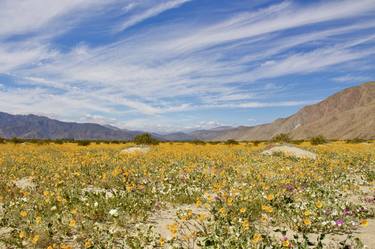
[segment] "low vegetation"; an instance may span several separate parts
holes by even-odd
[[[284,156],[266,156],[259,153],[264,147],[263,143],[255,146],[242,143],[236,146],[220,144],[200,146],[188,143],[161,143],[146,154],[118,154],[124,147],[132,145],[91,143],[87,146],[78,146],[74,143],[54,144],[26,144],[22,146],[10,143],[0,144],[0,248],[122,248],[189,248],[190,244],[206,248],[320,248],[325,239],[338,233],[346,235],[331,242],[346,248],[361,248],[361,242],[354,239],[353,231],[365,227],[374,214],[374,210],[365,206],[353,196],[357,194],[360,186],[374,182],[375,144],[351,144],[336,142],[317,147],[304,143],[299,146],[316,151],[319,160],[295,159]],[[171,207],[177,210],[174,222],[164,225],[172,237],[161,236],[154,224],[149,221],[150,217]],[[193,229],[183,229],[191,222],[198,225]]]
[[[311,138],[310,142],[313,146],[314,145],[324,144],[328,142],[326,138],[324,136],[320,135],[319,136],[313,137]]]
[[[283,143],[287,143],[291,142],[292,139],[290,138],[289,134],[284,133],[280,133],[282,134],[279,134],[273,137],[272,140],[274,142]]]
[[[145,134],[141,134],[136,136],[135,137],[133,141],[135,141],[133,142],[139,145],[155,145],[159,143],[159,141],[153,137],[152,136],[152,135],[148,133],[143,133]]]

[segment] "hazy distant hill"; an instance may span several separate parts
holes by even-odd
[[[60,139],[64,138],[69,139],[89,139],[128,140],[132,139],[135,135],[141,133],[126,130],[122,130],[114,127],[106,127],[98,124],[88,123],[83,123],[63,122],[40,116],[32,115],[13,115],[0,112],[0,136],[6,138],[10,138],[14,137],[23,138],[56,139]]]
[[[263,140],[270,139],[275,135],[281,133],[290,133],[293,138],[298,139],[302,139],[320,135],[333,139],[352,139],[354,138],[375,139],[375,82],[370,82],[361,85],[343,90],[314,105],[306,106],[295,114],[287,118],[278,119],[271,123],[252,127],[242,127],[226,130],[219,133],[215,132],[211,132],[212,137],[205,133],[205,137],[210,137],[209,140],[224,140],[228,139],[247,140]]]

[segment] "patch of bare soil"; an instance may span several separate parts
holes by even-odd
[[[276,146],[262,152],[263,155],[272,155],[276,153],[282,153],[288,156],[292,156],[294,157],[301,158],[316,159],[316,154],[309,151],[305,150],[295,147],[287,145],[279,145],[281,146]]]

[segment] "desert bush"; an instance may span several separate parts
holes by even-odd
[[[64,140],[58,139],[59,140],[54,140],[54,143],[57,144],[63,144],[64,142]]]
[[[155,145],[159,143],[159,141],[153,137],[152,136],[152,135],[148,133],[143,133],[145,134],[142,134],[135,136],[134,141],[133,139],[134,143],[135,143],[139,145],[141,144],[148,145]]]
[[[220,141],[209,141],[208,143],[212,145],[216,145],[220,143]]]
[[[290,136],[288,136],[290,135],[285,133],[281,133],[279,134],[274,136],[272,139],[273,142],[278,142],[281,143],[279,142],[283,143],[281,142],[289,143],[291,140]]]
[[[225,141],[224,144],[229,145],[238,145],[239,143],[239,142],[233,139],[229,139]]]
[[[15,144],[19,144],[24,142],[25,141],[16,137],[14,137],[9,141]]]
[[[298,145],[304,142],[304,140],[292,140],[290,143]]]
[[[366,142],[366,140],[359,138],[353,138],[355,139],[348,140],[345,142],[354,144]]]
[[[319,136],[313,137],[310,139],[310,142],[312,145],[316,145],[323,144],[327,143],[327,139],[324,136],[320,135]]]
[[[2,144],[6,143],[6,140],[5,139],[0,137],[0,144]]]
[[[254,146],[258,146],[261,142],[262,141],[256,141],[258,140],[252,142]]]
[[[88,146],[92,143],[90,141],[84,140],[79,140],[81,141],[77,141],[77,145],[82,146]]]
[[[193,140],[189,142],[196,145],[204,145],[207,143],[205,141],[199,140]]]

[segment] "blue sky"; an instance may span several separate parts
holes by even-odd
[[[292,114],[305,105],[315,103],[340,90],[375,78],[375,0],[311,1],[191,0],[30,0],[21,1],[0,0],[0,111],[19,114],[34,113],[66,121],[93,122],[115,125],[124,128],[162,132],[208,128],[225,125],[253,125],[267,122]]]

